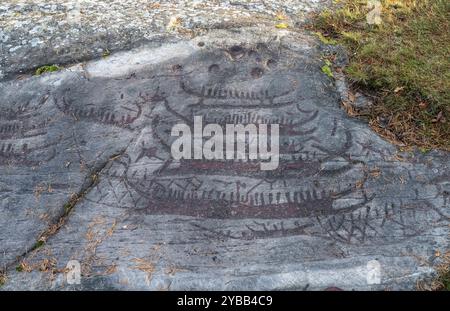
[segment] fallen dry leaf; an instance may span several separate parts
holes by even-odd
[[[171,17],[169,22],[167,26],[167,29],[170,30],[174,30],[179,27],[180,27],[182,22],[182,18],[178,16],[175,16]]]
[[[353,103],[354,102],[355,102],[356,97],[354,93],[350,92],[348,92],[348,97],[349,101]]]
[[[278,29],[287,29],[289,27],[288,24],[284,23],[280,23],[274,26]]]
[[[397,87],[396,89],[395,87],[394,93],[398,93],[404,89],[404,87]]]
[[[443,117],[443,111],[440,111],[435,119],[432,120],[433,123],[441,122],[441,121]],[[445,123],[445,118],[444,121]]]
[[[423,110],[427,108],[428,107],[428,103],[424,102],[420,102],[419,104],[419,108]]]

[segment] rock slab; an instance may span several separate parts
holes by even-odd
[[[283,30],[276,35],[261,28],[242,28],[237,30],[216,30],[193,39],[151,45],[48,75],[0,84],[0,123],[0,233],[1,263],[8,268],[8,280],[1,289],[53,289],[62,290],[95,289],[244,290],[307,289],[320,290],[329,287],[348,289],[414,289],[417,280],[433,275],[436,251],[449,249],[450,185],[449,153],[434,151],[428,154],[402,152],[375,134],[365,123],[350,117],[340,108],[340,95],[333,81],[322,72],[321,48],[310,36]],[[169,135],[174,124],[184,123],[192,126],[194,116],[202,116],[204,123],[229,124],[280,124],[280,162],[277,170],[262,172],[258,161],[218,160],[173,160],[170,149],[174,138]],[[69,284],[65,267],[70,260],[81,262],[82,284]],[[74,195],[79,199],[67,214],[68,203]],[[50,230],[45,245],[36,241]]]

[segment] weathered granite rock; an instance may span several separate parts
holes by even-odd
[[[1,101],[0,138],[0,204],[2,265],[8,266],[8,280],[2,289],[169,289],[174,290],[207,289],[323,289],[332,286],[348,289],[414,289],[416,281],[434,274],[435,251],[449,249],[450,175],[448,152],[404,153],[375,134],[365,123],[349,117],[340,108],[340,96],[332,80],[321,72],[322,61],[318,43],[310,37],[296,33],[243,27],[237,30],[216,30],[202,37],[165,44],[156,44],[38,78],[4,83],[0,86]],[[192,124],[193,116],[202,115],[205,123],[280,124],[280,165],[276,171],[260,171],[258,162],[199,160],[173,161],[170,151],[172,126],[178,123]],[[64,223],[40,248],[26,252],[47,228],[59,220],[73,192],[82,197],[64,218]],[[79,260],[82,271],[81,285],[68,284],[64,270],[69,260]],[[374,280],[370,267],[377,269]],[[14,257],[26,253],[18,262]]]
[[[159,0],[155,1],[143,0],[35,0],[29,1],[3,0],[0,4],[0,80],[12,78],[20,74],[25,74],[34,69],[47,64],[64,64],[77,63],[117,51],[137,47],[146,42],[168,41],[178,37],[189,37],[209,29],[237,27],[264,24],[274,24],[276,13],[283,12],[293,19],[291,24],[295,24],[309,12],[331,2],[331,0],[287,0],[283,1],[267,0],[263,1],[233,0],[216,1],[204,0]]]

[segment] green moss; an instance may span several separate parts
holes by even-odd
[[[428,154],[426,153],[430,152],[430,149],[422,147],[418,149],[420,150],[419,151],[424,154]]]
[[[41,75],[45,73],[60,71],[60,67],[56,65],[47,65],[45,66],[40,67],[35,71],[35,75]]]
[[[340,34],[342,35],[342,39],[346,41],[349,44],[359,44],[359,43],[362,39],[362,35],[360,34],[362,33],[349,31],[349,32],[344,31]]]
[[[64,210],[65,214],[69,213],[73,206],[74,205],[70,202],[66,203],[64,206]]]
[[[331,78],[334,77],[331,69],[328,65],[324,65],[321,69],[323,73],[324,73],[329,77]]]
[[[22,265],[17,265],[19,266],[16,266],[15,270],[18,272],[23,272],[24,270]]]
[[[102,58],[106,58],[110,56],[111,54],[109,50],[107,48],[102,54]]]
[[[330,60],[326,59],[324,61],[325,63],[326,64],[321,67],[322,72],[326,74],[328,77],[333,78],[334,76],[331,68],[332,64]]]

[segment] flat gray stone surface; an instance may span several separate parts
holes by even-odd
[[[166,43],[157,42],[126,52],[115,53],[107,58],[71,67],[58,73],[0,83],[0,265],[7,269],[7,280],[1,290],[38,289],[74,290],[85,289],[217,290],[228,289],[303,289],[322,290],[331,286],[346,289],[414,289],[418,280],[431,277],[438,259],[437,251],[446,251],[449,245],[450,195],[449,153],[435,151],[425,154],[401,151],[377,135],[363,122],[350,117],[340,108],[341,96],[334,81],[321,72],[323,50],[315,39],[305,34],[262,27],[213,30],[192,39],[179,39]],[[231,160],[173,160],[170,151],[172,126],[179,123],[193,124],[193,116],[203,116],[204,123],[280,124],[280,165],[276,171],[260,171],[260,163]],[[70,259],[81,262],[82,279],[79,285],[68,284],[65,268]],[[67,204],[74,195],[81,197],[67,215]],[[35,244],[44,232],[47,237],[45,245]],[[372,267],[378,268],[374,282]]]

